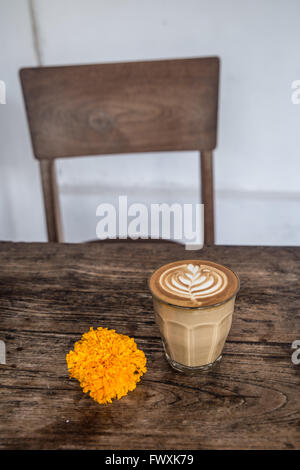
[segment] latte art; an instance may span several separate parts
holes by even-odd
[[[172,305],[189,308],[202,308],[221,304],[229,299],[237,293],[239,286],[239,280],[235,273],[225,266],[216,263],[208,260],[193,259],[191,260],[180,260],[169,263],[158,268],[152,275],[149,281],[149,287],[154,296],[167,304]]]
[[[201,304],[201,300],[210,297],[215,296],[223,292],[226,287],[228,282],[226,274],[220,270],[214,267],[205,265],[196,265],[191,263],[176,266],[164,271],[160,277],[159,282],[161,289],[167,293],[176,295],[182,298],[188,299],[193,302]]]

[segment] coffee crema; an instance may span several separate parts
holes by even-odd
[[[183,307],[196,307],[200,308],[219,304],[224,302],[237,293],[239,286],[239,282],[237,276],[229,268],[207,260],[184,260],[182,261],[172,262],[157,269],[152,275],[149,282],[150,289],[153,295],[166,303]]]

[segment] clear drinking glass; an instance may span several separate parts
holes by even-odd
[[[221,359],[224,345],[231,327],[236,296],[239,289],[239,280],[235,273],[237,280],[237,288],[234,293],[220,303],[207,306],[185,307],[168,303],[160,298],[150,289],[152,295],[156,322],[159,328],[162,339],[167,360],[174,369],[184,372],[196,372],[208,369]]]

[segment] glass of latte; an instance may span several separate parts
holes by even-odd
[[[221,354],[231,326],[235,300],[239,287],[239,279],[233,271],[222,265],[206,260],[184,260],[167,264],[157,269],[150,278],[149,283],[150,290],[152,294],[156,321],[160,330],[167,360],[173,368],[182,372],[196,372],[208,369],[221,359]]]

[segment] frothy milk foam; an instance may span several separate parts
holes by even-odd
[[[219,264],[204,260],[188,260],[186,261],[179,261],[163,266],[154,272],[149,283],[153,298],[156,321],[159,327],[168,360],[172,366],[181,370],[199,368],[213,364],[221,355],[231,325],[235,299],[239,286],[238,278],[231,270]]]

